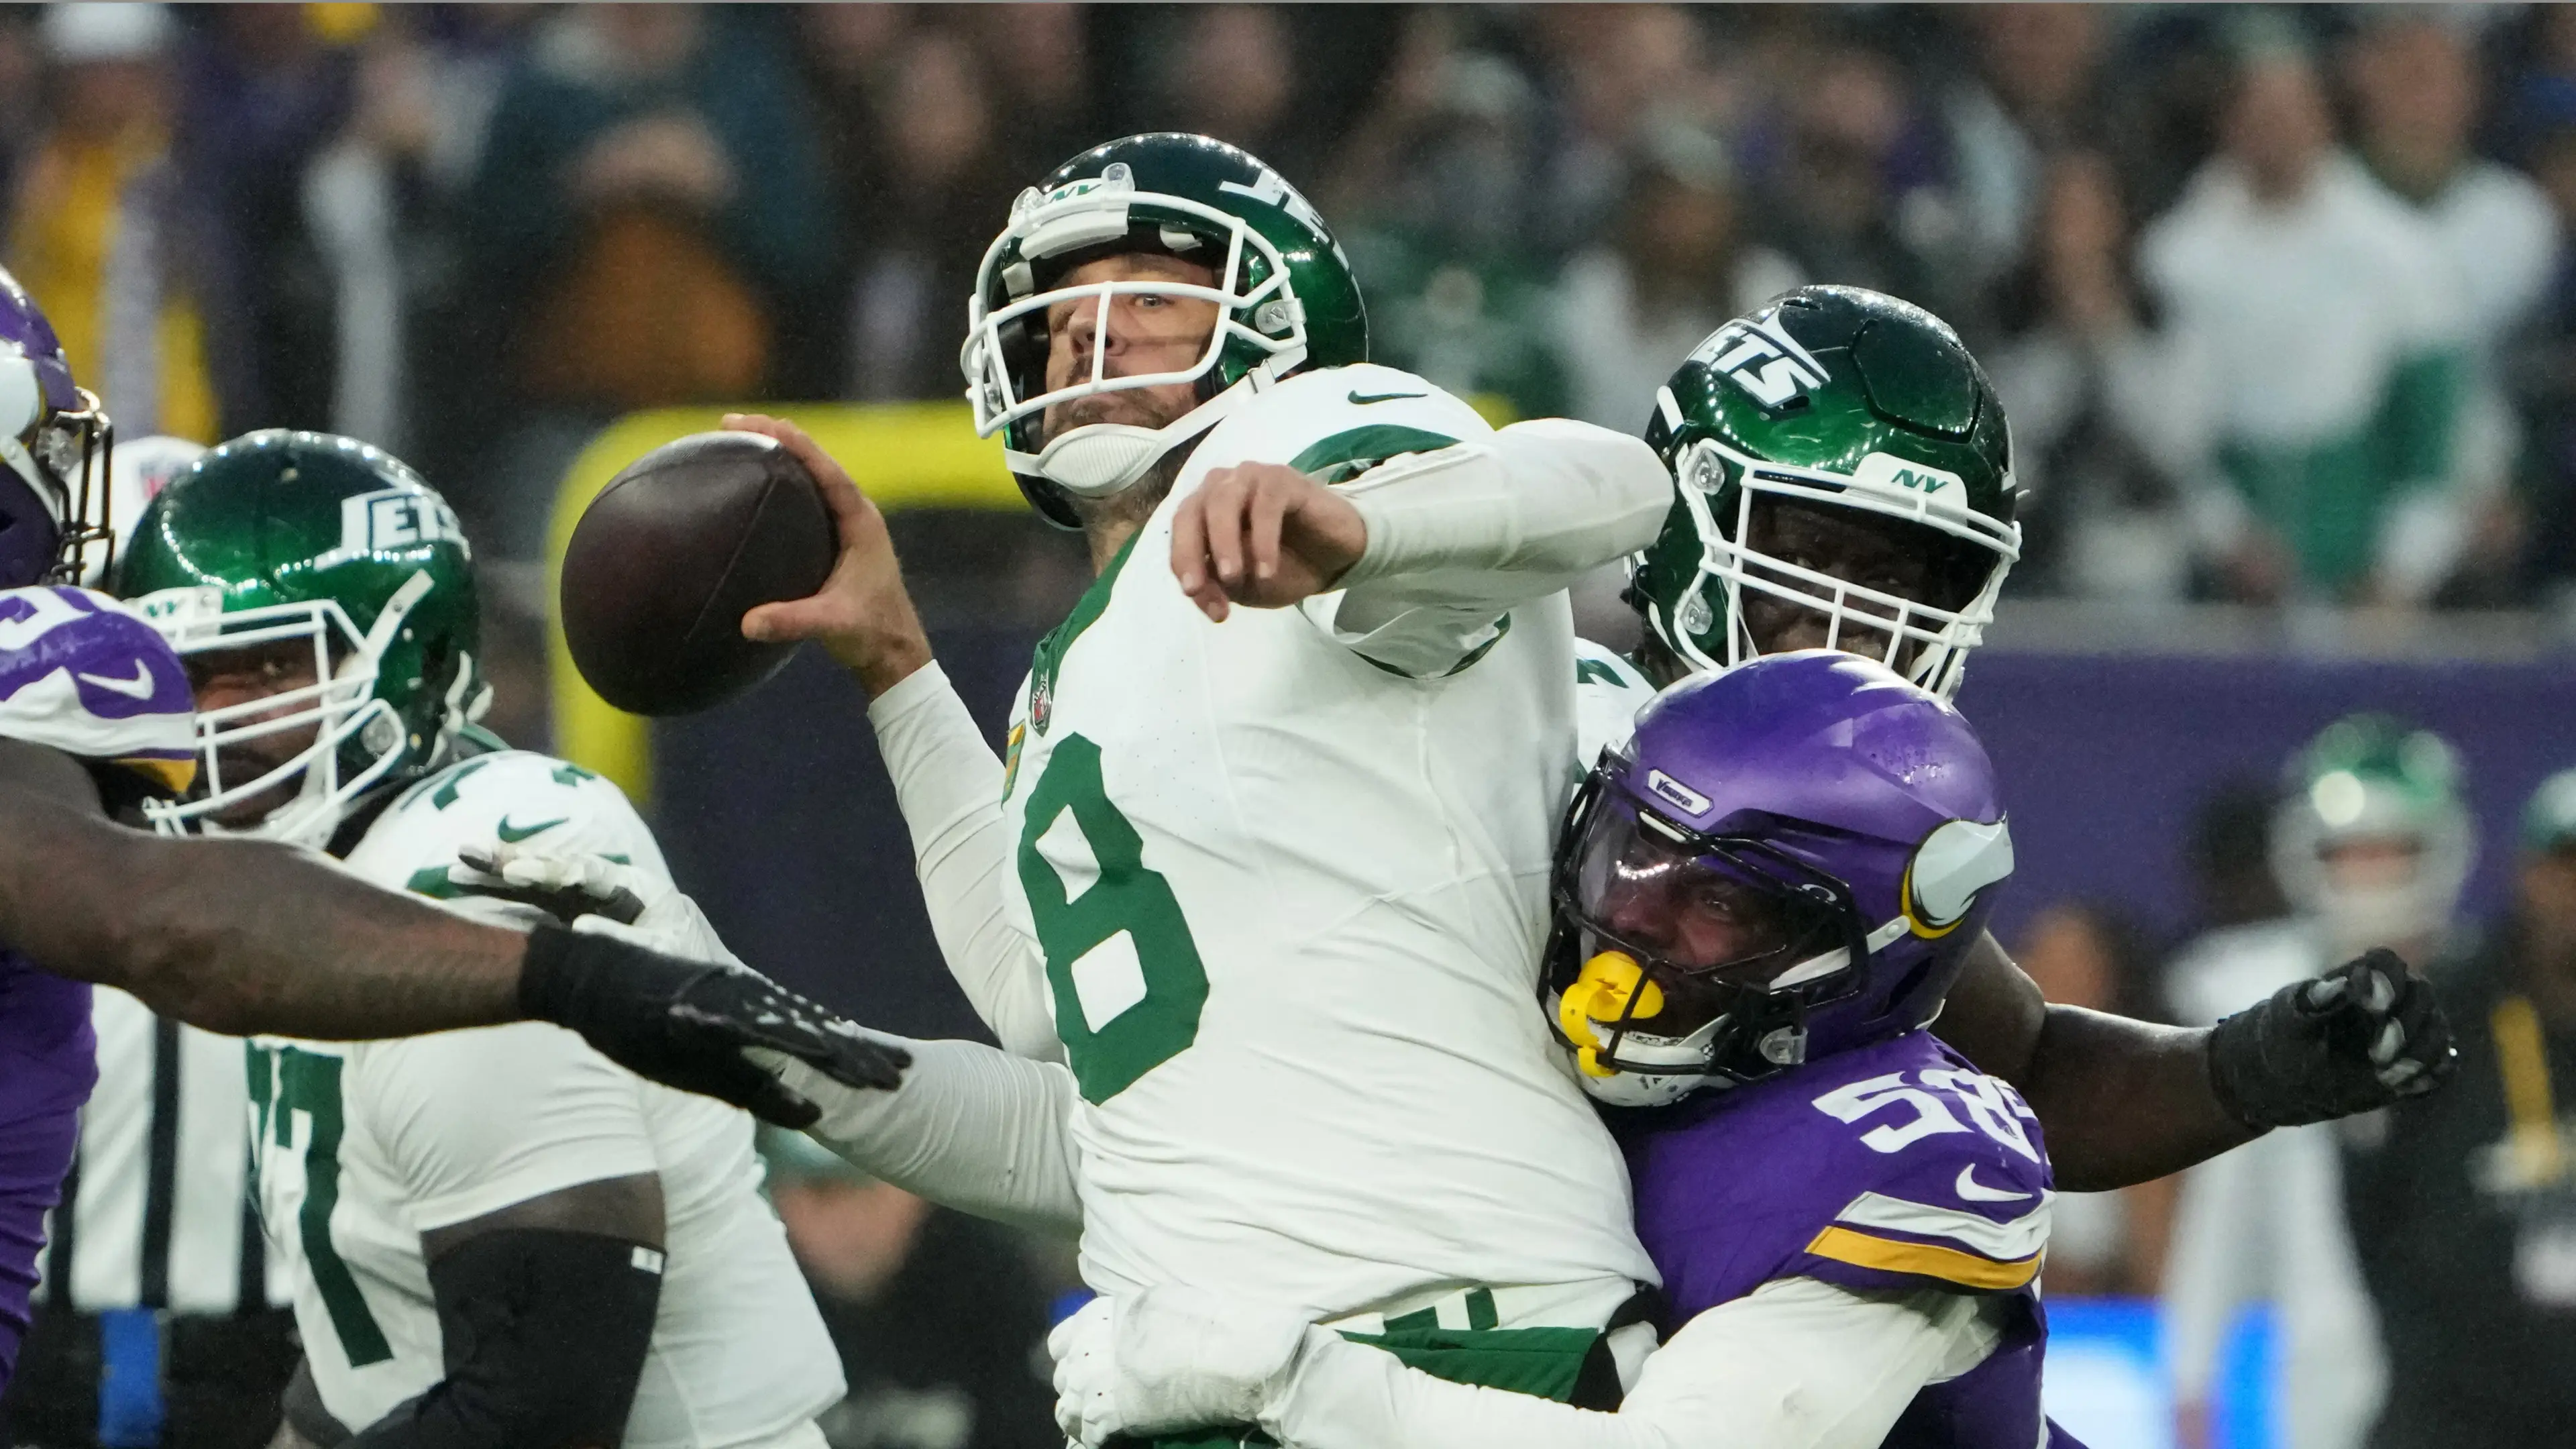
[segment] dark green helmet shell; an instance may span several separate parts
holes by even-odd
[[[339,676],[371,669],[367,698],[382,701],[401,730],[397,741],[380,725],[342,743],[339,766],[349,779],[394,752],[379,781],[409,779],[441,763],[459,729],[478,713],[489,694],[478,673],[479,607],[469,546],[449,505],[404,462],[357,440],[314,432],[267,430],[239,437],[207,453],[169,484],[143,512],[119,571],[119,593],[136,602],[185,651],[227,647],[243,625],[282,614],[338,612],[346,626],[330,647]],[[387,632],[378,625],[397,600],[405,609]],[[361,643],[375,646],[374,659],[359,658]]]
[[[1628,599],[1660,642],[1689,664],[1716,669],[1750,656],[1735,600],[1748,581],[1744,564],[1750,557],[1757,580],[1788,577],[1739,538],[1752,493],[1794,498],[1925,525],[1927,545],[1959,553],[1959,596],[1946,601],[1905,600],[1911,645],[1900,668],[1925,686],[1951,693],[2019,546],[2009,436],[2001,404],[1985,374],[1948,325],[1922,309],[1881,293],[1841,285],[1797,289],[1718,329],[1686,359],[1659,393],[1645,436],[1677,477],[1676,501],[1656,541],[1632,560]]]
[[[1229,302],[1198,376],[1203,401],[1258,373],[1277,379],[1304,369],[1365,362],[1370,354],[1366,310],[1348,259],[1315,209],[1278,172],[1241,150],[1205,136],[1151,132],[1105,143],[1062,163],[1015,202],[1009,224],[986,253],[970,308],[970,336],[961,358],[980,435],[1001,432],[1024,491],[1044,516],[1069,528],[1077,523],[1062,489],[1029,466],[1042,443],[1044,372],[1048,348],[1044,307],[1013,311],[1044,295],[1068,269],[1097,257],[1132,251],[1169,252],[1212,265]]]

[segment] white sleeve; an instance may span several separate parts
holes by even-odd
[[[863,1170],[933,1203],[1021,1228],[1064,1234],[1078,1233],[1082,1221],[1068,1130],[1076,1089],[1068,1070],[965,1041],[918,1041],[873,1034],[908,1050],[914,1061],[893,1091],[850,1089],[797,1060],[785,1059],[781,1080],[820,1106],[823,1116],[806,1131],[814,1139]]]
[[[1890,1295],[1865,1294],[1812,1279],[1783,1279],[1696,1317],[1653,1354],[1617,1413],[1584,1410],[1523,1394],[1452,1383],[1406,1367],[1389,1353],[1310,1327],[1291,1370],[1260,1416],[1263,1429],[1300,1449],[1875,1449],[1922,1386],[1957,1376],[1992,1351],[1998,1336],[1975,1297],[1932,1290]]]
[[[1003,767],[935,661],[893,686],[871,704],[869,716],[912,838],[918,875],[935,935],[950,972],[981,1018],[1013,1054],[1045,1060],[1060,1060],[1062,1052],[1050,1012],[1043,957],[1035,941],[1012,924],[1004,912],[1005,873],[1013,868],[1014,843],[1002,805]]]
[[[1419,678],[1444,673],[1493,637],[1497,620],[1514,607],[1562,590],[1585,572],[1650,544],[1671,504],[1672,481],[1651,449],[1635,437],[1564,419],[1519,423],[1489,436],[1381,464],[1342,488],[1367,523],[1367,546],[1335,591],[1306,602],[1309,615],[1341,643],[1375,662]]]
[[[424,1232],[470,1220],[512,1205],[589,1182],[659,1171],[642,1113],[639,1079],[615,1066],[571,1032],[545,1023],[519,1023],[369,1045],[354,1069],[364,1090],[352,1090],[401,1177],[413,1229]]]

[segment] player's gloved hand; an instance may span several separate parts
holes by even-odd
[[[1308,1325],[1297,1313],[1247,1304],[1238,1299],[1180,1285],[1163,1285],[1126,1297],[1095,1299],[1055,1328],[1047,1343],[1054,1360],[1058,1424],[1068,1437],[1091,1449],[1118,1435],[1145,1437],[1201,1427],[1256,1424],[1266,1400],[1291,1369]]]
[[[819,1108],[745,1055],[747,1048],[767,1048],[800,1060],[852,1087],[890,1090],[899,1086],[910,1055],[897,1047],[869,1039],[825,1008],[740,966],[675,958],[628,938],[625,929],[589,916],[575,930],[544,923],[530,935],[518,997],[526,1016],[571,1028],[608,1058],[653,1081],[727,1101],[781,1126],[799,1130],[818,1120]]]
[[[684,957],[743,967],[739,958],[727,947],[693,899],[659,875],[598,853],[563,851],[538,844],[478,843],[459,847],[459,865],[449,868],[449,883],[460,891],[523,903],[545,912],[570,925],[584,917],[601,918],[634,928],[643,937],[638,944]]]
[[[465,844],[458,849],[459,864],[448,868],[450,886],[473,894],[519,902],[546,912],[567,924],[584,915],[599,915],[631,926],[647,913],[647,896],[677,894],[631,866],[594,853],[561,853],[514,843]]]
[[[2319,977],[2286,986],[2264,1002],[2217,1023],[2208,1043],[2212,1082],[2221,1103],[2242,1123],[2255,1129],[2299,1125],[2345,1117],[2434,1091],[2453,1074],[2457,1055],[2448,1023],[2429,986],[2392,951],[2380,947]]]

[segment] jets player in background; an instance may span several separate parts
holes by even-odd
[[[2290,918],[2219,930],[2183,951],[2172,967],[2173,1006],[2181,1020],[2209,1021],[2315,974],[2323,964],[2372,946],[2391,945],[2411,960],[2439,960],[2452,942],[2460,896],[2474,860],[2474,829],[2460,794],[2456,758],[2440,737],[2381,715],[2359,715],[2332,723],[2290,762],[2271,834],[2272,869],[2294,910]],[[2379,1339],[2348,1231],[2335,1130],[2321,1126],[2276,1134],[2250,1149],[2195,1168],[2183,1181],[2167,1268],[2165,1302],[2184,1443],[2207,1443],[2207,1397],[2226,1330],[2239,1305],[2269,1296],[2278,1308],[2282,1338],[2282,1424],[2286,1449],[2350,1449],[2365,1440],[2386,1379]]]
[[[907,816],[945,955],[979,1009],[1014,1050],[1067,1055],[1087,1103],[1073,1113],[1085,1194],[1087,1273],[1113,1291],[1181,1276],[1334,1314],[1415,1311],[1403,1282],[1546,1284],[1580,1258],[1597,1275],[1526,1323],[1598,1317],[1623,1246],[1566,1223],[1568,1168],[1599,1151],[1547,1075],[1522,1072],[1534,1024],[1495,1013],[1536,970],[1535,911],[1530,849],[1578,772],[1567,695],[1578,665],[1553,592],[1604,541],[1642,547],[1625,459],[1565,424],[1491,433],[1421,379],[1367,366],[1354,284],[1312,211],[1267,167],[1201,138],[1136,137],[1085,153],[1023,199],[987,259],[966,361],[979,412],[1040,509],[1083,530],[1102,581],[1041,649],[999,763],[933,668],[876,515],[794,428],[759,419],[832,485],[846,552],[821,596],[749,615],[754,637],[821,637],[860,678]],[[2281,1009],[2243,1024],[2272,1050],[2233,1053],[2236,1113],[2220,1105],[2204,1040],[2146,1029],[2064,1033],[2045,1079],[2078,1115],[2137,1100],[2114,1171],[2194,1160],[2281,1116],[2387,1099],[2374,1064]],[[1871,379],[1790,364],[1767,407],[1829,400],[1876,420],[1915,418],[1917,438],[1882,450],[1846,417],[1830,490],[1872,467],[1899,498],[1926,429],[1987,455],[1989,493],[2008,500],[2001,416],[1956,338],[1916,309],[1836,293],[1813,307],[1843,350],[1888,363]],[[2025,1065],[2046,1045],[2041,1005],[2025,983],[1984,1012]],[[1594,483],[1536,487],[1541,440],[1599,448]],[[1309,1165],[1294,1145],[1352,1120],[1422,1127],[1374,1134],[1385,1161],[1352,1162],[1347,1128]],[[1547,1185],[1517,1189],[1496,1148],[1554,1164]],[[1497,894],[1454,916],[1460,868],[1481,873]],[[1370,937],[1394,900],[1427,905],[1394,936]],[[1210,977],[1275,955],[1281,964],[1238,985]],[[1438,1242],[1385,1228],[1452,1223]],[[1659,469],[1652,512],[1678,508]],[[1345,962],[1371,984],[1330,984]],[[1363,1026],[1352,1002],[1392,1012]],[[2001,577],[1991,546],[1981,588]]]
[[[2008,1085],[1978,1072],[1926,1030],[2013,865],[2009,829],[1990,762],[1958,712],[1878,665],[1820,649],[1765,659],[1668,689],[1637,718],[1633,739],[1606,755],[1577,798],[1555,868],[1558,935],[1549,976],[1563,1034],[1599,1097],[1667,1106],[1623,1121],[1641,1234],[1663,1275],[1672,1329],[1614,1415],[1443,1381],[1347,1335],[1180,1285],[1088,1305],[1057,1331],[1059,1423],[1081,1443],[1243,1420],[1300,1449],[1870,1449],[1886,1441],[1931,1449],[2020,1449],[2071,1442],[2044,1421],[2039,1397],[2045,1326],[2036,1290],[2053,1189],[2037,1118]],[[1648,1017],[1689,1044],[1632,1036],[1626,1023]],[[1759,1162],[1796,1162],[1795,1173],[1751,1170]]]
[[[394,1035],[535,1018],[572,1026],[613,1057],[665,1081],[726,1096],[793,1123],[814,1112],[740,1054],[760,1043],[815,1061],[843,1082],[891,1084],[898,1065],[864,1042],[825,1030],[829,1016],[755,977],[661,956],[603,934],[489,925],[370,888],[323,864],[273,845],[166,840],[108,823],[108,813],[186,783],[195,765],[185,673],[156,632],[106,597],[71,586],[111,537],[104,513],[110,425],[96,398],[77,387],[49,323],[15,280],[0,272],[0,944],[0,1383],[15,1365],[44,1215],[55,1199],[95,1073],[87,982],[120,986],[161,1012],[218,1031],[283,1030],[334,1038]]]
[[[376,1445],[820,1446],[813,1416],[843,1393],[838,1358],[761,1191],[750,1116],[644,1081],[548,1024],[525,1023],[382,1042],[332,1043],[260,1036],[249,1047],[256,1193],[274,1253],[290,1266],[307,1373],[330,1425],[291,1395],[305,1439]],[[119,576],[130,603],[176,647],[195,692],[200,789],[180,803],[145,807],[167,829],[250,836],[325,851],[363,881],[437,898],[477,897],[536,915],[528,891],[456,865],[529,839],[622,860],[672,905],[634,939],[676,953],[721,955],[702,919],[672,890],[653,836],[615,786],[567,762],[512,749],[472,725],[489,694],[477,667],[479,613],[468,546],[445,502],[397,459],[345,437],[269,430],[224,443],[171,483],[145,512]]]

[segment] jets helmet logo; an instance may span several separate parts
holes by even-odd
[[[1263,166],[1254,184],[1249,185],[1231,180],[1221,182],[1218,189],[1222,192],[1242,195],[1260,203],[1282,210],[1317,232],[1326,231],[1323,220],[1307,200],[1276,171]]]
[[[314,560],[318,568],[382,551],[444,540],[465,547],[466,538],[453,510],[436,496],[412,489],[394,488],[350,496],[341,500],[342,533],[339,544]]]
[[[1728,377],[1768,409],[1779,409],[1828,381],[1824,366],[1781,326],[1776,307],[1751,318],[1729,322],[1705,341],[1690,359]]]

